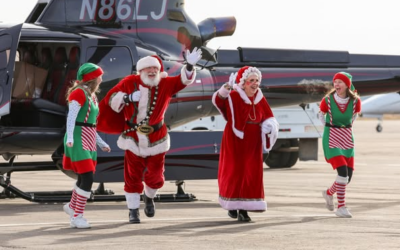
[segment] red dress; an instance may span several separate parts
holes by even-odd
[[[254,98],[248,98],[242,89],[232,90],[228,98],[222,99],[216,92],[213,97],[213,102],[227,121],[222,138],[218,177],[219,193],[219,201],[222,208],[229,210],[266,211],[266,203],[264,199],[263,172],[263,150],[262,137],[266,135],[262,133],[261,124],[268,119],[275,119],[267,101],[259,89]],[[274,143],[267,140],[267,144]]]

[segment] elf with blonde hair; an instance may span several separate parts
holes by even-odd
[[[321,121],[325,126],[322,140],[324,153],[326,161],[331,164],[333,169],[337,171],[337,176],[335,181],[329,189],[323,190],[322,195],[325,200],[327,209],[334,212],[333,196],[336,192],[338,203],[336,214],[338,217],[351,218],[352,215],[347,208],[345,202],[346,187],[351,180],[354,168],[354,141],[352,125],[357,116],[361,111],[361,101],[352,83],[352,77],[349,73],[343,72],[337,72],[333,78],[333,87],[322,100],[320,104],[320,108],[319,117]]]
[[[91,197],[91,190],[93,182],[93,176],[95,171],[97,160],[97,152],[96,143],[104,152],[110,152],[110,148],[108,144],[102,140],[96,131],[96,124],[99,111],[96,93],[99,93],[99,86],[102,81],[103,70],[98,66],[92,63],[85,63],[79,69],[77,75],[77,79],[74,84],[68,91],[67,98],[69,110],[67,120],[67,130],[64,139],[64,147],[63,168],[66,170],[72,170],[77,174],[78,178],[73,190],[70,202],[64,205],[63,209],[70,217],[70,226],[73,228],[90,228],[90,224],[83,217],[84,212],[87,200]]]

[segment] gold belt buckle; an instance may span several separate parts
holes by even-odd
[[[144,135],[148,135],[154,132],[154,128],[151,126],[147,124],[143,124],[137,128],[137,132]]]

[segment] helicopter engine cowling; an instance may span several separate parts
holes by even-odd
[[[231,16],[233,17],[224,17],[212,18],[208,18],[202,21],[198,24],[198,26],[202,40],[202,42],[203,46],[208,45],[207,44],[212,38],[226,36],[230,36],[235,32],[236,26],[236,21],[235,17]]]

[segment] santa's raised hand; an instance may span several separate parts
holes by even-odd
[[[186,50],[186,60],[188,64],[187,67],[188,70],[191,71],[193,70],[193,66],[197,64],[197,63],[202,57],[202,52],[200,48],[195,47],[191,53],[189,50]]]

